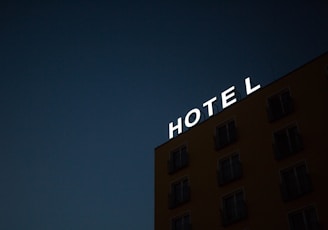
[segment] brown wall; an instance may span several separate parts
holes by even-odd
[[[264,229],[288,229],[288,213],[299,208],[312,204],[316,205],[319,221],[323,228],[328,228],[328,197],[327,174],[328,150],[326,142],[328,142],[328,74],[326,70],[328,63],[328,53],[309,63],[265,87],[187,131],[155,149],[155,230],[170,230],[170,219],[187,211],[191,214],[192,229]],[[312,180],[313,188],[312,192],[293,201],[285,202],[281,199],[280,184],[280,170],[302,161],[305,161]],[[305,147],[301,152],[278,161],[275,159],[272,146],[274,132],[294,122],[298,127]],[[221,223],[220,209],[222,196],[240,188],[243,188],[248,209],[248,218],[224,228]],[[216,171],[219,159],[236,151],[240,153],[240,160],[242,164],[243,174],[241,179],[223,186],[218,186]],[[267,98],[286,88],[289,88],[295,107],[295,111],[289,115],[274,122],[269,122],[267,112]],[[185,176],[189,178],[191,190],[191,200],[184,204],[173,209],[168,209],[168,199],[171,183]],[[216,126],[232,118],[236,121],[238,140],[234,143],[220,150],[215,150],[214,138]],[[168,174],[167,162],[170,156],[170,152],[183,144],[187,145],[189,156],[189,166],[173,174]]]

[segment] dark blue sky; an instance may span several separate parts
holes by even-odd
[[[33,230],[37,229],[58,230],[153,229],[153,208],[154,148],[168,140],[168,123],[211,98],[234,84],[244,94],[243,81],[246,76],[252,76],[253,81],[264,86],[328,50],[328,3],[322,0],[298,1],[144,1],[9,1],[0,2],[0,200],[0,230]]]

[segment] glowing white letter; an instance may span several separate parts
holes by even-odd
[[[229,88],[221,93],[222,105],[222,107],[223,109],[231,105],[237,101],[237,99],[235,98],[229,101],[228,100],[235,96],[235,87],[233,86]]]
[[[199,122],[201,115],[201,113],[199,109],[197,108],[193,108],[195,109],[190,110],[187,114],[185,118],[185,121],[184,122],[186,127],[190,128],[191,127],[195,125]],[[195,114],[195,118],[193,122],[191,122],[189,121],[190,117],[193,113]]]
[[[169,125],[169,139],[172,139],[174,137],[174,133],[173,133],[176,129],[178,133],[178,134],[182,133],[182,119],[180,116],[177,121],[177,125],[175,126],[173,126],[173,122],[170,122]]]
[[[209,117],[213,115],[213,104],[217,99],[217,97],[213,97],[213,98],[209,100],[204,103],[203,102],[203,107],[207,106],[208,108],[208,115]]]
[[[246,78],[245,81],[246,91],[247,95],[248,95],[254,92],[260,88],[261,87],[260,84],[259,84],[253,88],[252,89],[251,84],[250,77]]]

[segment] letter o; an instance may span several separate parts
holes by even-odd
[[[190,128],[191,127],[192,127],[198,123],[201,117],[201,113],[199,109],[197,108],[195,108],[191,110],[186,114],[184,122],[186,127]],[[190,116],[192,115],[195,114],[195,118],[191,123],[190,120]]]

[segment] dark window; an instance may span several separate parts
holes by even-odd
[[[247,210],[244,199],[244,195],[242,189],[238,191],[233,193],[223,198],[222,203],[223,201],[222,207],[223,205],[222,214],[222,221],[224,226],[231,224],[246,218],[247,216]]]
[[[283,117],[289,114],[294,111],[294,108],[292,98],[291,98],[289,90],[285,90],[280,93],[269,98],[268,101],[268,106],[269,104],[268,111],[269,119],[270,121],[274,121]]]
[[[275,156],[278,160],[298,152],[302,150],[303,146],[301,138],[299,134],[298,128],[296,126],[293,126],[286,128],[275,133],[274,134],[274,148]]]
[[[319,230],[320,228],[318,221],[315,207],[311,206],[310,206],[300,210],[296,211],[289,214],[288,216],[290,228],[292,230]]]
[[[239,157],[239,154],[234,154],[226,158],[219,160],[218,179],[219,185],[223,185],[230,182],[235,180],[241,178],[242,172],[241,165]]]
[[[191,215],[187,214],[186,215],[172,219],[172,230],[191,230],[191,227],[190,216]]]
[[[170,208],[174,208],[179,205],[189,201],[190,199],[190,190],[189,183],[188,179],[183,179],[183,180],[176,182],[171,185],[171,192],[169,195],[169,206]]]
[[[230,121],[226,123],[217,127],[216,130],[216,138],[215,136],[216,149],[220,149],[235,141],[237,139],[235,123],[234,121]]]
[[[170,156],[170,160],[168,161],[168,165],[169,173],[172,173],[178,170],[187,166],[188,164],[188,154],[186,146],[183,146],[171,152]]]
[[[288,201],[296,198],[312,191],[312,187],[310,178],[306,168],[306,164],[301,164],[281,171],[281,175],[282,181],[281,188],[283,200]]]

